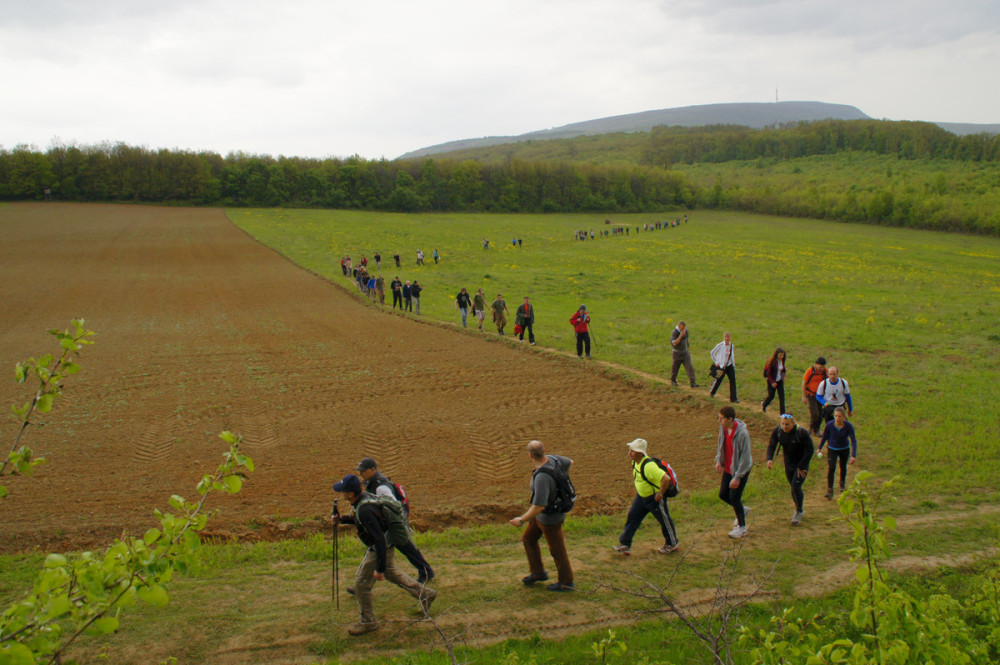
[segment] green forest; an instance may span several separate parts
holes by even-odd
[[[407,212],[590,212],[604,214],[635,212],[672,212],[689,208],[725,209],[853,222],[1000,235],[1000,136],[983,134],[958,137],[930,123],[860,120],[816,122],[761,130],[732,126],[690,128],[659,127],[648,133],[618,134],[515,143],[472,149],[416,160],[368,160],[358,157],[317,159],[171,150],[107,143],[89,146],[55,145],[44,151],[25,145],[0,150],[0,200],[41,200],[342,209]]]

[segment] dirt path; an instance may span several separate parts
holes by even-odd
[[[222,500],[215,529],[240,533],[268,533],[249,526],[329,514],[332,483],[368,454],[411,492],[425,526],[486,522],[514,512],[524,500],[530,469],[523,447],[533,437],[575,460],[574,473],[584,513],[608,509],[612,491],[601,480],[608,461],[624,459],[624,442],[641,435],[680,472],[691,488],[713,481],[715,407],[682,392],[664,393],[604,376],[601,368],[516,345],[386,314],[361,303],[341,288],[302,270],[234,228],[221,210],[66,204],[15,204],[0,208],[0,357],[10,362],[52,349],[44,330],[83,315],[99,336],[45,427],[32,431],[32,446],[51,461],[29,481],[16,480],[3,507],[3,551],[35,546],[73,548],[100,542],[124,529],[146,528],[153,507],[163,507],[170,494],[192,495],[198,477],[215,466],[223,447],[215,435],[226,427],[243,434],[258,470],[240,495]],[[23,400],[23,388],[6,381],[0,387],[0,404]],[[13,424],[6,422],[0,432],[11,441]]]

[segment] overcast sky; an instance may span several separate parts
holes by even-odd
[[[876,118],[1000,124],[1000,0],[573,0],[238,0],[0,0],[0,145],[9,150],[22,142],[45,149],[54,142],[87,144],[108,141],[159,148],[246,152],[272,155],[394,157],[414,149],[456,139],[523,133],[606,116],[696,104],[775,101],[819,101],[851,105]]]

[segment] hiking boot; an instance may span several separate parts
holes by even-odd
[[[378,627],[377,622],[360,622],[351,625],[347,630],[350,635],[355,636],[359,636],[369,632],[375,631]]]
[[[743,508],[745,520],[751,511],[751,507],[744,505]],[[739,524],[738,518],[735,518],[734,521],[733,526],[738,528]]]
[[[740,539],[747,535],[748,531],[748,527],[744,526],[743,527],[737,526],[729,532],[729,536],[734,539]]]
[[[630,546],[624,545],[619,544],[619,545],[613,547],[613,551],[617,553],[621,554],[625,556],[630,556]]]
[[[657,547],[655,551],[660,554],[664,554],[664,555],[672,553],[679,549],[679,543],[672,546],[668,545],[664,545],[663,547],[658,548]]]
[[[429,613],[431,605],[437,596],[437,591],[430,589],[425,589],[421,591],[419,598],[422,608],[425,613]]]
[[[527,586],[533,585],[534,583],[548,580],[549,578],[546,572],[540,573],[534,573],[530,574],[522,579],[522,583]]]
[[[546,587],[548,591],[557,592],[565,592],[576,591],[575,586],[571,583],[564,584],[562,583],[554,583]]]
[[[800,525],[803,515],[803,511],[795,511],[791,519],[791,524],[796,526]]]
[[[827,488],[827,490],[825,494],[825,498],[829,500],[832,500],[834,494],[834,490],[832,486]]]

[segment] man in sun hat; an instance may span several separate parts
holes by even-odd
[[[630,555],[633,537],[646,516],[652,513],[660,525],[665,544],[655,550],[661,554],[668,554],[677,550],[679,546],[674,524],[670,516],[667,504],[668,493],[676,494],[676,477],[669,465],[665,464],[661,468],[661,462],[647,455],[647,440],[638,438],[627,444],[628,455],[632,463],[632,472],[636,495],[627,516],[625,528],[619,538],[619,545],[613,547],[614,551],[626,556]]]
[[[375,581],[387,580],[402,588],[421,603],[421,607],[426,612],[437,595],[436,591],[419,583],[396,566],[394,558],[395,547],[409,540],[409,535],[400,526],[399,520],[388,514],[389,510],[373,495],[363,491],[361,481],[355,474],[349,474],[333,485],[333,491],[341,493],[352,506],[352,514],[343,516],[335,512],[332,516],[335,526],[339,523],[354,524],[360,539],[368,547],[356,572],[353,589],[359,605],[360,615],[359,621],[348,628],[349,634],[357,636],[378,629],[378,623],[375,616],[372,592]]]

